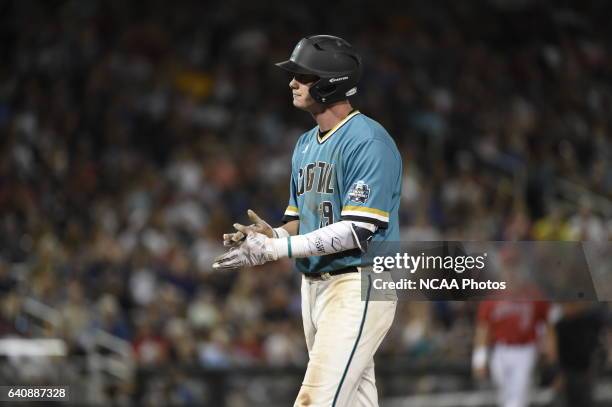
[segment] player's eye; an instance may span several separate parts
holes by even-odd
[[[316,81],[319,80],[319,77],[315,75],[309,74],[294,74],[294,79],[298,82],[302,84],[308,84]]]

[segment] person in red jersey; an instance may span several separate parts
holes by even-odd
[[[474,374],[478,380],[484,380],[489,372],[498,392],[498,405],[502,407],[523,407],[529,405],[529,393],[532,375],[536,360],[539,335],[543,327],[548,331],[548,316],[551,304],[541,301],[510,301],[506,300],[494,301],[488,300],[480,303],[478,311],[472,363]],[[549,359],[554,359],[554,352],[547,348]]]

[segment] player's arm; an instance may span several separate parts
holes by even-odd
[[[249,232],[246,239],[241,245],[218,257],[213,264],[214,269],[226,269],[258,265],[284,258],[297,258],[327,255],[358,248],[364,252],[367,247],[367,242],[375,232],[377,227],[367,222],[347,221],[340,221],[306,234],[281,237],[277,238],[271,238],[261,233]],[[297,232],[297,224],[290,225],[292,231]]]
[[[476,327],[474,338],[474,345],[472,357],[472,368],[474,376],[481,381],[487,377],[488,342],[489,331],[487,323],[479,322]]]
[[[561,315],[561,306],[538,303],[538,308],[544,308],[544,314],[541,319],[544,325],[543,337],[541,339],[542,353],[544,357],[544,364],[540,367],[541,381],[543,386],[559,390],[562,385],[562,377],[560,368],[559,368],[557,335],[555,326]]]
[[[489,347],[489,326],[487,321],[490,310],[491,304],[487,302],[483,302],[479,306],[473,343],[472,364],[472,370],[476,379],[481,380],[486,379],[487,375],[488,345]]]
[[[262,219],[253,211],[250,208],[247,212],[248,217],[252,222],[252,224],[247,226],[237,223],[233,225],[236,231],[232,233],[223,234],[223,242],[224,246],[235,246],[242,242],[245,239],[249,232],[260,233],[268,237],[273,238],[285,237],[295,235],[298,233],[299,224],[298,220],[289,221],[283,226],[276,228],[272,228],[266,221]]]
[[[279,239],[272,242],[279,257],[285,257],[300,258],[314,256],[320,256],[333,254],[349,250],[359,249],[364,253],[367,249],[367,243],[376,231],[377,227],[374,225],[366,222],[352,221],[340,221],[303,235],[297,235],[289,236],[284,239]]]
[[[285,230],[288,234],[290,236],[294,236],[298,234],[299,232],[299,220],[294,220],[286,223],[285,225],[281,226],[281,228]],[[279,232],[281,231],[276,231]],[[277,236],[280,237],[282,236]]]
[[[541,319],[544,326],[542,345],[542,352],[547,363],[552,366],[556,365],[558,362],[558,353],[557,336],[555,326],[558,321],[560,311],[558,307],[547,303],[540,302],[538,304],[538,314],[541,314]]]
[[[347,153],[344,163],[345,190],[339,191],[343,201],[342,220],[303,235],[293,235],[274,238],[256,233],[249,233],[246,240],[237,251],[229,252],[219,257],[213,265],[214,268],[232,268],[256,265],[286,257],[297,258],[328,255],[358,248],[364,252],[368,241],[379,228],[386,228],[389,220],[390,201],[394,191],[393,184],[397,180],[392,176],[401,177],[401,160],[381,141],[369,140],[358,145],[351,151]],[[284,217],[285,221],[296,220],[299,216],[295,192],[296,188],[295,176],[292,176],[290,200]]]

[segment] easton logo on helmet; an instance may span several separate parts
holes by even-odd
[[[329,79],[329,81],[330,83],[342,81],[350,79],[347,77],[349,76],[343,76],[345,77],[333,78]]]

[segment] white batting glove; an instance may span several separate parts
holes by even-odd
[[[277,246],[274,244],[274,240],[280,240],[270,238],[260,233],[249,232],[245,241],[236,247],[232,247],[228,252],[216,258],[212,266],[215,269],[231,269],[243,267],[249,267],[263,264],[267,262],[274,261],[279,258]]]
[[[223,245],[232,247],[239,245],[241,241],[245,239],[249,232],[261,233],[269,237],[275,237],[274,230],[267,222],[262,219],[253,211],[249,209],[247,212],[248,217],[254,223],[248,226],[237,223],[233,225],[237,231],[233,233],[223,234]]]

